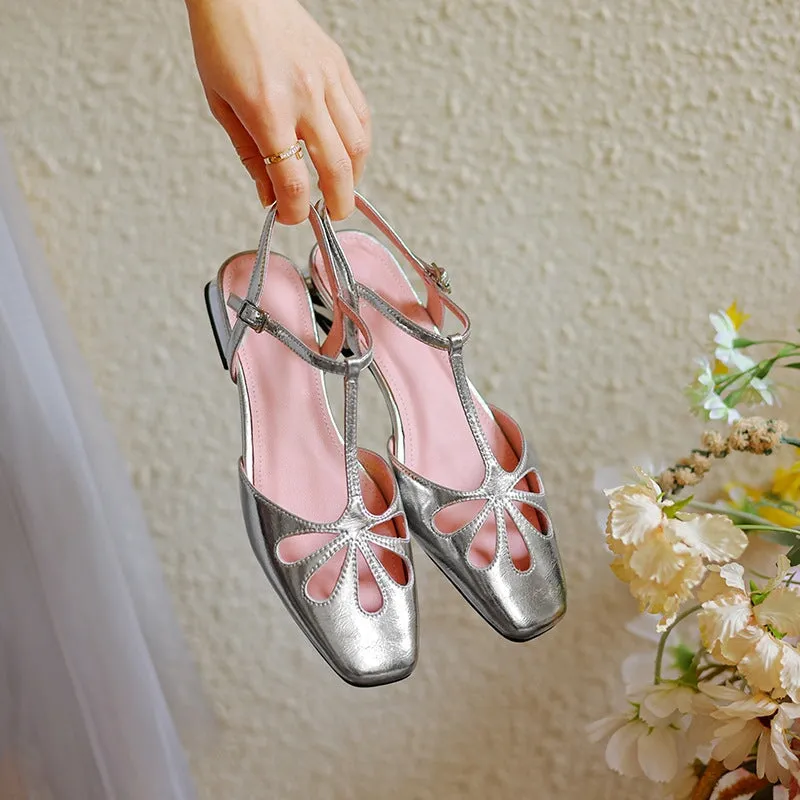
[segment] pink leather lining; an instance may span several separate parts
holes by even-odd
[[[236,355],[247,387],[252,424],[253,472],[251,479],[256,489],[282,508],[305,519],[327,524],[336,521],[345,509],[347,501],[344,448],[327,406],[323,374],[300,358],[271,335],[248,330]],[[270,254],[261,307],[313,349],[318,350],[308,295],[303,279],[292,264],[283,256]],[[226,264],[223,276],[223,295],[245,297],[255,255],[247,252]],[[331,539],[330,534],[310,532],[288,538],[281,543],[279,555],[287,563],[300,560]],[[338,554],[323,565],[309,582],[308,591],[312,599],[323,600],[330,596],[342,569]],[[382,606],[382,595],[369,567],[362,560],[359,564],[359,600],[366,611],[376,611]],[[388,507],[387,498],[370,475],[362,471],[362,488],[367,506],[372,513],[379,514]],[[407,583],[408,575],[403,559],[379,547],[380,559],[393,579],[402,584]],[[392,537],[399,534],[390,521],[374,532]],[[228,309],[231,325],[235,320],[235,313]]]
[[[429,346],[407,334],[362,300],[359,311],[373,334],[375,361],[391,388],[402,422],[406,466],[427,479],[456,490],[474,490],[480,486],[485,476],[485,468],[459,399],[447,353]],[[411,320],[430,329],[436,327],[391,253],[373,237],[355,230],[337,234],[357,281],[368,286]],[[519,455],[475,392],[480,423],[494,453],[505,470],[513,470],[519,462]],[[472,520],[483,504],[476,501],[455,504],[438,511],[434,522],[443,534],[453,533]],[[473,542],[469,556],[474,566],[485,567],[495,559],[497,531],[494,516],[490,515]],[[524,571],[530,567],[528,548],[512,519],[506,515],[510,554],[517,568]],[[535,509],[525,506],[520,509],[536,528],[542,528]],[[527,490],[538,491],[538,478],[531,474]],[[315,254],[315,272],[321,277],[321,255]]]

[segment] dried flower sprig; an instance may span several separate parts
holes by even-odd
[[[714,460],[726,458],[731,452],[750,453],[756,455],[770,455],[781,442],[783,436],[788,429],[788,424],[780,420],[753,417],[740,419],[733,424],[730,433],[726,436],[714,430],[704,432],[701,439],[702,447],[691,451],[690,455],[664,470],[655,480],[667,496],[676,494],[685,488],[699,484],[713,466]]]

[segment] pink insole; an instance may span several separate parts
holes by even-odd
[[[376,362],[390,386],[402,421],[405,465],[427,479],[456,490],[475,490],[485,478],[485,467],[459,399],[447,353],[431,347],[403,332],[363,300],[359,309],[373,336]],[[370,235],[348,230],[337,235],[357,281],[368,286],[411,320],[430,329],[435,327],[427,311],[421,304],[391,253]],[[513,470],[519,462],[519,456],[482,402],[476,396],[476,406],[482,428],[500,464],[507,470]],[[469,523],[483,507],[483,501],[468,501],[446,507],[437,513],[434,523],[443,534],[452,533]],[[494,560],[497,541],[497,526],[493,514],[489,516],[471,545],[470,559],[475,566],[484,567]],[[530,567],[530,556],[525,542],[512,518],[506,513],[505,520],[511,557],[517,568],[524,571]],[[520,509],[536,528],[541,528],[535,510],[523,505]],[[538,491],[537,478],[531,474],[522,490]],[[321,276],[320,255],[317,251],[315,270]]]
[[[259,492],[290,513],[322,524],[337,521],[347,504],[344,448],[327,406],[323,374],[269,334],[247,331],[237,354],[247,388],[252,426],[253,469],[252,482]],[[288,259],[271,253],[260,306],[302,340],[310,348],[318,351],[309,299],[303,279]],[[334,538],[331,534],[311,532],[288,537],[279,544],[279,557],[287,563],[298,562]],[[343,547],[318,570],[308,583],[308,594],[318,601],[329,597],[338,579],[347,549]],[[248,253],[238,256],[226,265],[223,276],[223,291],[225,299],[232,293],[245,298],[255,255]],[[363,556],[359,553],[359,602],[366,611],[377,611],[382,605],[382,594]],[[362,470],[362,489],[369,511],[379,515],[389,505],[379,486]],[[408,580],[403,560],[383,548],[376,548],[376,553],[394,580],[403,585]],[[391,520],[374,530],[380,535],[395,536],[399,533]],[[231,325],[235,320],[235,313],[228,309]]]

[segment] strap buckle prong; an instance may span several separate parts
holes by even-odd
[[[434,262],[423,262],[425,270],[428,276],[439,289],[442,292],[449,295],[451,292],[451,284],[446,269],[440,267]]]
[[[228,304],[236,313],[238,318],[246,325],[255,331],[259,333],[263,332],[270,322],[269,314],[257,306],[249,300],[241,298],[233,294],[229,296]]]

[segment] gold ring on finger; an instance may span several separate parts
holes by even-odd
[[[299,160],[303,158],[302,143],[298,140],[290,147],[275,154],[269,155],[264,158],[266,165],[273,165],[281,162],[294,156]]]

